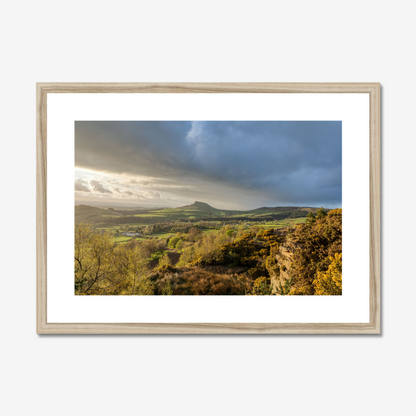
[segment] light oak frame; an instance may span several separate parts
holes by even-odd
[[[380,317],[380,194],[381,189],[380,162],[380,83],[375,83],[37,83],[37,182],[37,200],[36,204],[37,236],[37,334],[44,334],[377,334],[381,334]],[[128,323],[47,323],[47,95],[54,93],[231,93],[368,93],[370,105],[369,141],[370,149],[370,238],[369,257],[370,261],[369,280],[370,293],[369,306],[369,323],[206,323]]]

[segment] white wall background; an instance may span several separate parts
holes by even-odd
[[[0,15],[1,69],[1,231],[1,321],[1,413],[7,415],[93,415],[228,414],[318,414],[323,415],[410,414],[413,407],[415,356],[414,313],[415,273],[410,260],[414,258],[414,150],[415,75],[414,53],[415,26],[412,2],[351,1],[347,2],[319,1],[278,2],[274,1],[117,1],[85,1],[57,2],[39,1],[4,2]],[[169,81],[382,82],[382,161],[383,165],[382,336],[36,336],[35,326],[35,82],[89,82]]]

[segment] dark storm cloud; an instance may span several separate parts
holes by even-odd
[[[81,167],[116,173],[140,174],[146,176],[157,176],[171,174],[176,175],[186,171],[185,162],[189,161],[191,148],[187,146],[186,136],[192,125],[191,122],[137,122],[100,121],[96,122],[76,122],[75,156],[77,167]]]
[[[88,122],[76,122],[76,166],[99,171],[145,177],[137,183],[155,190],[166,191],[176,186],[177,194],[191,199],[208,200],[206,196],[221,201],[240,199],[245,207],[250,197],[271,205],[310,205],[341,206],[342,184],[342,158],[341,121],[221,121],[189,122],[183,121],[161,122],[118,122],[106,121]],[[252,202],[251,207],[257,207],[260,203]]]

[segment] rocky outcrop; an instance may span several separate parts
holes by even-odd
[[[271,282],[273,290],[273,294],[279,295],[278,288],[283,287],[286,281],[290,280],[291,276],[291,268],[292,266],[294,253],[296,249],[300,248],[300,245],[294,240],[289,240],[280,245],[275,256],[275,260],[278,266],[279,267],[274,267],[274,270],[269,270],[271,278]]]

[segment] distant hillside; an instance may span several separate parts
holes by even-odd
[[[268,212],[282,212],[299,211],[314,212],[318,209],[317,208],[307,207],[296,207],[285,206],[281,207],[263,207],[250,211],[251,212],[259,211],[263,212],[267,211]]]
[[[216,212],[223,211],[213,207],[206,203],[198,201],[195,201],[193,204],[181,207],[175,209],[180,209],[189,210],[193,209],[205,212]]]
[[[111,208],[107,210],[107,209],[95,207],[96,206],[84,205],[76,205],[75,208],[77,214],[82,215],[96,214],[105,215],[109,215],[113,214],[114,215],[115,210]]]
[[[119,216],[113,211],[109,210],[91,206],[87,205],[76,205],[75,208],[75,218],[76,222],[83,222],[87,223],[90,222],[95,223],[97,218],[105,217],[106,216],[110,216],[114,217]]]
[[[144,226],[161,222],[182,221],[215,221],[219,222],[228,221],[266,221],[281,220],[287,218],[303,218],[310,212],[316,212],[318,208],[302,207],[264,207],[248,211],[228,210],[223,210],[215,208],[204,202],[196,201],[192,204],[178,208],[144,209],[129,209],[123,210],[115,208],[109,208],[105,209],[87,205],[79,205],[75,206],[75,221],[78,223],[91,223],[97,226],[104,227],[123,224],[138,225]]]

